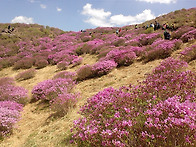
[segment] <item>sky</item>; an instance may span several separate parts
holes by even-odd
[[[99,27],[120,27],[133,24],[138,24],[155,18],[161,15],[166,14],[173,11],[183,9],[183,8],[187,9],[191,8],[196,7],[196,0],[0,0],[0,23],[15,23],[38,24],[53,27],[61,29],[65,31],[78,31],[87,29],[91,29]]]

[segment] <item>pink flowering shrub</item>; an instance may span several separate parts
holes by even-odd
[[[111,50],[115,49],[115,46],[104,46],[97,51],[98,57],[97,55],[98,59],[100,59],[106,56]]]
[[[181,55],[181,57],[184,61],[189,62],[196,59],[196,45],[192,45],[191,47],[184,48],[186,49],[184,50],[180,53]]]
[[[75,85],[75,81],[68,77],[71,77],[75,75],[72,73],[67,73],[69,72],[63,74],[65,75],[63,76],[60,75],[61,78],[59,78],[51,80],[47,80],[40,83],[33,88],[32,92],[33,100],[40,100],[51,103],[50,104],[50,108],[54,111],[57,116],[64,116],[70,109],[75,107],[77,102],[77,100],[79,97],[79,93],[73,93],[72,89],[73,89]]]
[[[162,62],[161,65],[154,69],[152,74],[147,75],[147,78],[137,86],[130,85],[129,87],[123,87],[119,89],[107,88],[88,99],[86,104],[81,108],[80,113],[83,116],[79,119],[74,121],[74,127],[72,128],[73,136],[73,141],[79,146],[116,146],[118,147],[129,146],[193,146],[196,144],[195,140],[196,134],[196,124],[195,120],[196,114],[195,112],[196,106],[195,100],[196,96],[195,92],[196,84],[196,74],[190,71],[183,71],[183,67],[187,66],[187,62],[176,60],[172,58],[169,58]]]
[[[136,47],[132,46],[128,46],[125,48],[130,48],[130,50],[131,50],[137,55],[135,56],[139,56],[138,57],[142,55],[142,53],[145,51],[145,47]]]
[[[182,35],[180,39],[184,42],[184,43],[189,41],[194,40],[196,39],[196,29],[192,30]]]
[[[89,36],[81,36],[81,40],[84,42],[87,42],[91,40],[91,37]]]
[[[16,80],[20,81],[30,79],[34,77],[35,77],[36,71],[35,69],[30,69],[28,70],[27,70],[16,75],[15,78]]]
[[[57,64],[57,68],[60,70],[66,70],[68,68],[69,62],[65,61],[61,61]]]
[[[36,60],[34,66],[38,69],[40,69],[46,67],[48,65],[48,61],[45,59],[38,59],[40,60]]]
[[[12,101],[0,101],[0,138],[2,138],[11,133],[12,133],[13,127],[14,129],[14,124],[18,121],[21,115],[20,113],[22,110],[22,105]]]
[[[153,96],[153,99],[158,100],[165,100],[169,97],[173,97],[174,95],[179,96],[181,97],[181,101],[191,100],[192,101],[195,99],[196,95],[194,91],[195,91],[196,84],[195,82],[196,78],[196,74],[194,72],[188,71],[182,71],[182,68],[187,66],[187,63],[183,61],[176,60],[172,58],[167,59],[161,63],[161,65],[154,69],[152,74],[147,75],[146,80],[145,80],[141,83],[140,94],[140,98],[144,101],[150,100]]]
[[[163,59],[169,57],[172,53],[174,51],[179,49],[181,44],[182,44],[182,41],[178,40],[174,40],[170,41],[166,40],[159,40],[159,39],[155,41],[151,46],[147,47],[146,46],[146,51],[144,52],[142,57],[146,62],[151,61],[157,59]]]
[[[13,69],[17,70],[18,69],[27,69],[31,68],[34,64],[34,59],[30,58],[26,57],[28,58],[24,58],[18,61],[13,65]]]
[[[117,63],[113,62],[115,61],[109,60],[106,60],[98,62],[92,66],[92,71],[94,72],[94,76],[100,76],[104,75],[108,73],[117,66]]]
[[[130,130],[134,124],[134,121],[133,121],[135,113],[133,111],[131,106],[133,102],[132,98],[130,93],[125,92],[111,88],[107,88],[100,92],[86,101],[88,103],[81,108],[81,113],[84,117],[74,121],[74,131],[76,131],[73,136],[78,146],[115,146],[119,147],[126,146],[126,142],[131,134],[132,134]]]
[[[58,78],[58,79],[51,80],[47,80],[39,83],[34,87],[32,91],[32,95],[33,99],[46,101],[50,101],[57,97],[61,94],[67,92],[65,93],[70,93],[74,86],[75,86],[75,82],[71,79]]]
[[[77,75],[77,80],[80,81],[93,77],[93,73],[94,75],[92,68],[92,66],[87,64],[88,65],[85,65],[81,67],[76,71]]]
[[[17,60],[18,62],[18,59],[15,55],[14,57],[12,56],[10,57],[8,57],[0,58],[0,64],[2,68],[5,68],[10,67],[14,65]]]
[[[133,63],[137,56],[136,56],[135,52],[132,52],[134,51],[127,49],[129,50],[124,49],[120,50],[119,49],[115,49],[111,51],[110,51],[103,60],[114,60],[118,65],[119,66],[123,66],[123,65],[127,66]]]
[[[15,83],[14,78],[7,77],[4,77],[0,78],[0,86],[7,85],[13,85]]]
[[[171,36],[172,36],[172,39],[180,39],[184,34],[189,32],[190,31],[194,30],[194,28],[192,27],[182,26],[184,27],[180,27],[177,31],[173,32]]]
[[[83,60],[83,58],[81,57],[77,57],[79,58],[76,58],[71,61],[72,67],[74,67],[81,64]]]
[[[0,78],[0,101],[14,101],[18,103],[25,104],[28,102],[28,97],[27,93],[28,91],[22,87],[17,86],[13,85],[15,84],[14,79],[5,77],[6,78]]]
[[[152,33],[150,34],[141,34],[138,39],[140,47],[141,46],[151,45],[156,39],[161,38],[161,35],[158,33]]]
[[[114,41],[113,40],[112,44],[117,47],[122,46],[124,46],[125,42],[126,41],[122,38],[119,39]]]
[[[150,107],[144,114],[147,118],[145,122],[144,130],[142,132],[142,139],[148,144],[155,144],[158,146],[194,146],[196,143],[196,124],[195,120],[196,116],[196,103],[188,100],[184,102],[180,102],[181,100],[180,96],[174,96],[170,98],[169,98],[164,101],[162,101],[155,105]]]

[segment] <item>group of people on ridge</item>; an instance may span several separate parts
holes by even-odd
[[[1,31],[3,32],[12,34],[11,33],[13,32],[15,28],[13,26],[12,29],[10,25],[8,25],[7,28],[7,29]]]
[[[175,29],[174,24],[171,24],[171,26],[169,26],[168,22],[163,24],[162,27],[159,22],[155,21],[154,25],[153,23],[150,23],[149,27],[147,23],[147,26],[145,27],[146,26],[141,27],[146,29],[150,28],[153,28],[154,31],[161,29],[161,26],[163,31],[164,29],[164,33],[163,33],[165,41],[166,40],[170,40],[171,36],[169,32],[166,30],[174,31]],[[117,36],[121,31],[121,28],[120,28],[118,29],[117,29],[115,33],[116,33]],[[138,29],[138,25],[136,23],[135,28],[136,29]],[[86,30],[81,30],[81,32],[86,32]],[[89,35],[92,35],[92,32],[89,32]],[[101,36],[103,33],[104,32],[101,32]],[[127,32],[127,27],[126,30]],[[93,33],[95,33],[94,31]]]

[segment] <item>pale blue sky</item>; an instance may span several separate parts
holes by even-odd
[[[131,24],[140,23],[150,19],[152,19],[162,14],[168,13],[172,11],[179,10],[183,8],[187,8],[185,9],[196,7],[196,0],[0,0],[0,23],[13,23],[17,22],[26,23],[34,23],[43,25],[53,27],[59,28],[65,31],[78,31],[82,29],[87,29],[99,27],[104,26],[123,26]]]

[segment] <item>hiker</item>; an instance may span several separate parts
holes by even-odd
[[[13,27],[12,26],[11,32],[13,32],[15,28]]]
[[[166,29],[165,28],[164,35],[164,39],[166,40],[170,40],[171,35],[170,35],[169,31],[168,33]]]
[[[156,21],[155,20],[154,29],[155,30],[161,29],[160,28],[160,24]]]
[[[135,28],[136,29],[138,29],[138,25],[136,23]]]
[[[7,30],[10,30],[11,26],[9,24],[7,28],[9,29]]]
[[[150,28],[149,27],[147,23],[146,29]]]
[[[150,27],[153,27],[154,29],[154,24],[152,23],[151,22]]]
[[[171,25],[171,31],[174,31],[175,29],[175,27],[173,23]]]
[[[119,34],[121,31],[121,27],[119,30]]]
[[[166,24],[164,23],[162,27],[162,30],[166,30]]]
[[[167,21],[166,25],[166,29],[169,29],[169,23]]]
[[[116,35],[119,34],[119,30],[117,28],[116,33]]]

